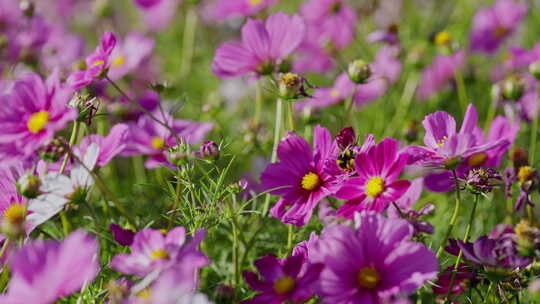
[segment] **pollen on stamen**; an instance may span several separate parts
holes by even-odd
[[[123,65],[125,61],[125,57],[124,56],[121,56],[117,57],[117,58],[113,60],[112,65],[116,67]]]
[[[151,259],[154,260],[161,259],[166,260],[170,258],[170,256],[168,252],[166,250],[162,249],[160,249],[153,251],[151,254]]]
[[[289,276],[285,276],[275,281],[274,286],[274,290],[277,294],[282,295],[286,294],[290,292],[295,288],[296,284],[295,280]]]
[[[368,289],[372,289],[376,287],[379,283],[381,280],[380,275],[376,269],[372,267],[363,267],[359,272],[357,277],[357,281],[360,286]]]
[[[151,146],[156,149],[158,150],[162,150],[163,149],[165,145],[165,141],[161,138],[156,136],[157,137],[153,137],[151,141]]]
[[[49,113],[46,111],[40,111],[31,115],[30,119],[27,122],[27,127],[29,131],[35,134],[38,133],[44,129],[46,125],[49,121]]]
[[[368,181],[365,190],[365,194],[373,198],[378,197],[384,190],[384,182],[383,178],[377,176],[375,177],[371,177]]]
[[[301,187],[306,190],[311,191],[312,191],[319,187],[322,181],[319,176],[315,173],[313,172],[309,172],[303,176],[301,183]]]

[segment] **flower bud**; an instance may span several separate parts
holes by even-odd
[[[28,0],[22,0],[20,3],[19,7],[20,9],[26,17],[30,18],[33,16],[35,9],[35,5],[32,1]]]
[[[527,220],[522,220],[515,226],[514,231],[517,237],[517,248],[521,255],[526,256],[533,256],[535,251],[535,239],[537,239],[539,235],[539,230],[535,227],[530,224]]]
[[[419,131],[418,126],[418,121],[415,120],[411,120],[407,125],[404,131],[404,137],[409,143],[413,142],[417,140]]]
[[[279,88],[279,95],[282,99],[286,100],[290,100],[305,96],[304,86],[304,82],[303,78],[296,74],[292,73],[286,73],[280,75],[278,82]]]
[[[534,76],[537,80],[540,80],[540,60],[534,62],[529,65],[529,71],[533,77]]]
[[[526,166],[528,163],[528,153],[525,149],[517,147],[511,150],[510,153],[509,157],[513,164],[515,168],[520,168],[518,167]]]
[[[349,127],[342,128],[336,136],[336,140],[338,147],[342,150],[344,150],[350,146],[355,145],[356,143],[356,136],[355,132],[353,128],[349,126]]]
[[[496,185],[502,183],[502,177],[495,169],[491,168],[480,168],[478,169],[474,169],[469,172],[465,181],[466,187],[468,190],[474,194],[480,194],[487,193],[491,192]]]
[[[205,141],[203,145],[202,144],[198,153],[197,152],[197,157],[201,158],[210,159],[218,159],[220,155],[220,149],[218,145],[215,142],[211,141]]]
[[[33,174],[34,173],[27,172],[18,179],[16,183],[16,187],[19,194],[29,199],[36,198],[40,193],[39,189],[41,185],[41,181],[39,177]]]
[[[189,159],[189,156],[186,149],[185,145],[180,145],[182,146],[177,146],[170,148],[167,152],[167,160],[172,164],[177,167],[180,167],[188,163]]]
[[[356,60],[349,64],[348,69],[348,75],[351,80],[355,83],[360,84],[365,83],[372,74],[369,64],[363,60],[359,59]]]
[[[97,112],[99,106],[96,98],[94,97],[91,98],[89,95],[75,94],[73,98],[69,102],[69,106],[77,109],[79,114],[77,120],[80,122],[84,122],[88,125],[90,125]]]
[[[235,194],[241,193],[243,191],[247,188],[248,184],[246,180],[243,179],[235,183],[230,184],[228,187],[229,192]]]
[[[52,139],[47,143],[39,149],[39,154],[40,158],[48,162],[52,162],[53,163],[59,161],[61,157],[65,155],[68,150],[68,146],[65,140],[61,137],[57,137]]]
[[[525,90],[525,85],[522,78],[515,76],[510,76],[503,81],[501,85],[501,93],[503,98],[507,100],[512,100],[516,101],[520,99],[523,95]]]

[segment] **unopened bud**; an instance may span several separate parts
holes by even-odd
[[[529,71],[533,77],[534,77],[538,80],[540,80],[540,60],[534,62],[529,65]]]
[[[167,151],[167,160],[172,164],[177,167],[180,167],[188,163],[189,159],[189,156],[184,145],[181,145],[181,147],[176,146],[171,148]]]
[[[503,81],[502,86],[502,97],[507,100],[512,100],[516,101],[520,99],[523,95],[525,90],[525,85],[522,78],[521,78],[517,76],[510,76]]]
[[[279,85],[279,96],[285,100],[289,100],[296,99],[303,96],[303,79],[299,75],[292,73],[284,73],[286,74],[281,74],[279,80],[278,79]]]
[[[40,158],[48,162],[56,162],[60,160],[60,158],[66,154],[68,150],[68,146],[65,140],[61,137],[57,137],[52,139],[39,149],[39,154]]]
[[[354,129],[351,127],[344,127],[346,128],[342,128],[336,136],[336,140],[338,147],[342,150],[346,149],[348,147],[356,144],[356,135]]]
[[[80,122],[84,122],[88,125],[90,125],[94,116],[97,114],[98,107],[99,107],[97,99],[88,95],[79,94],[75,94],[73,98],[70,101],[68,105],[76,109],[79,114],[77,120]]]
[[[359,59],[356,60],[349,64],[348,71],[348,75],[351,80],[355,83],[360,84],[365,83],[372,74],[369,64],[363,60]]]
[[[198,153],[197,152],[197,157],[201,158],[210,159],[218,159],[220,155],[220,149],[218,145],[215,142],[211,141],[205,141],[201,146]]]
[[[229,192],[235,194],[241,193],[243,191],[247,188],[247,181],[242,179],[242,180],[239,181],[235,183],[229,185],[228,188]]]
[[[39,189],[41,185],[41,181],[39,177],[33,174],[34,173],[27,172],[20,177],[16,183],[16,187],[19,194],[29,199],[36,198],[40,193]]]

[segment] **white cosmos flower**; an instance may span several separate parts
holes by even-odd
[[[82,159],[77,155],[81,160],[84,166],[80,163],[76,162],[71,171],[70,176],[65,175],[57,172],[49,173],[42,179],[42,184],[39,190],[44,193],[29,202],[27,220],[32,224],[32,229],[48,220],[61,211],[64,206],[73,198],[79,194],[86,194],[88,190],[94,183],[92,176],[88,170],[93,170],[96,164],[100,149],[98,145],[93,143],[88,148]]]

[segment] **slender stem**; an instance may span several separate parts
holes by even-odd
[[[397,125],[404,120],[409,110],[412,101],[420,78],[418,72],[412,72],[410,76],[408,77],[404,87],[403,92],[399,101],[397,109],[392,121],[389,125],[385,133],[389,134],[401,129]]]
[[[287,249],[287,253],[290,254],[292,250],[293,245],[294,233],[294,226],[291,224],[289,224],[288,227],[288,234]]]
[[[69,142],[69,149],[71,149],[75,143],[77,139],[80,125],[80,122],[77,120],[75,120],[72,129],[72,131]],[[59,171],[61,175],[64,172],[67,165],[67,162],[69,158],[69,153],[66,153],[65,155]]]
[[[461,198],[460,189],[457,177],[457,174],[455,170],[452,170],[453,177],[455,181],[456,201],[453,214],[449,223],[448,228],[445,234],[441,244],[436,254],[437,258],[441,255],[448,240],[456,223],[461,203]]]
[[[135,176],[135,180],[137,184],[144,184],[146,181],[146,172],[144,166],[144,161],[142,156],[141,155],[137,155],[132,157],[132,162],[134,170]]]
[[[352,125],[352,120],[354,97],[356,93],[358,85],[355,84],[353,88],[352,94],[351,94],[350,98],[347,99],[345,104],[345,108],[346,124],[348,125]]]
[[[460,107],[463,113],[465,113],[468,104],[468,100],[466,92],[464,80],[461,71],[460,72],[458,68],[455,72],[455,78],[457,87],[459,103],[460,103]]]
[[[233,241],[232,244],[232,255],[234,271],[234,285],[235,287],[239,286],[240,278],[239,250],[239,245],[238,240],[239,232],[238,230],[239,228],[236,216],[236,199],[235,194],[231,194],[232,203],[228,200],[229,211],[232,221],[231,220]]]
[[[263,101],[262,98],[261,83],[259,82],[263,81],[261,79],[257,79],[255,83],[256,87],[255,109],[254,118],[254,122],[255,128],[259,127],[262,110],[262,105]]]
[[[472,229],[473,220],[476,212],[476,210],[480,195],[476,194],[469,220],[463,239],[464,242],[467,242],[470,235],[470,233]],[[448,291],[446,295],[446,300],[448,301],[450,295],[453,288],[453,286],[455,279],[462,257],[463,253],[461,249],[460,248],[458,256],[454,265],[453,271],[451,277],[450,283]]]
[[[182,53],[180,71],[180,79],[184,79],[190,73],[192,64],[193,55],[194,53],[195,37],[197,26],[197,16],[196,9],[192,4],[187,11],[184,29],[182,48]]]
[[[488,112],[484,126],[484,130],[488,130],[490,125],[494,118],[496,113],[496,101],[494,97],[491,102],[489,107]]]
[[[271,163],[274,163],[277,159],[277,150],[281,136],[281,130],[283,106],[283,101],[278,97],[276,104],[275,122],[274,133],[274,139],[271,159]],[[263,211],[263,216],[267,215],[269,208],[270,198],[270,194],[267,194],[265,200]]]
[[[488,287],[488,290],[486,292],[483,303],[486,304],[488,303],[488,299],[490,298],[490,293],[493,287],[493,283],[491,280],[490,283]]]
[[[10,238],[6,238],[0,250],[0,259],[2,258],[10,244],[11,240]]]
[[[64,235],[66,236],[70,233],[71,229],[71,225],[69,220],[64,209],[63,209],[59,211],[60,216]],[[71,150],[77,139],[79,131],[80,123],[78,120],[75,120],[72,128],[72,132],[70,137],[68,151],[72,151]],[[65,155],[59,171],[60,174],[64,173],[70,154],[71,153],[66,153]]]
[[[181,192],[180,171],[180,167],[177,171],[177,176],[176,181],[177,183],[175,189],[175,200],[171,209],[171,214],[169,218],[168,227],[168,229],[171,229],[173,225],[178,206],[179,206]]]
[[[290,102],[287,102],[288,121],[289,125],[289,130],[294,131],[295,129],[294,116],[293,103],[289,101]]]

